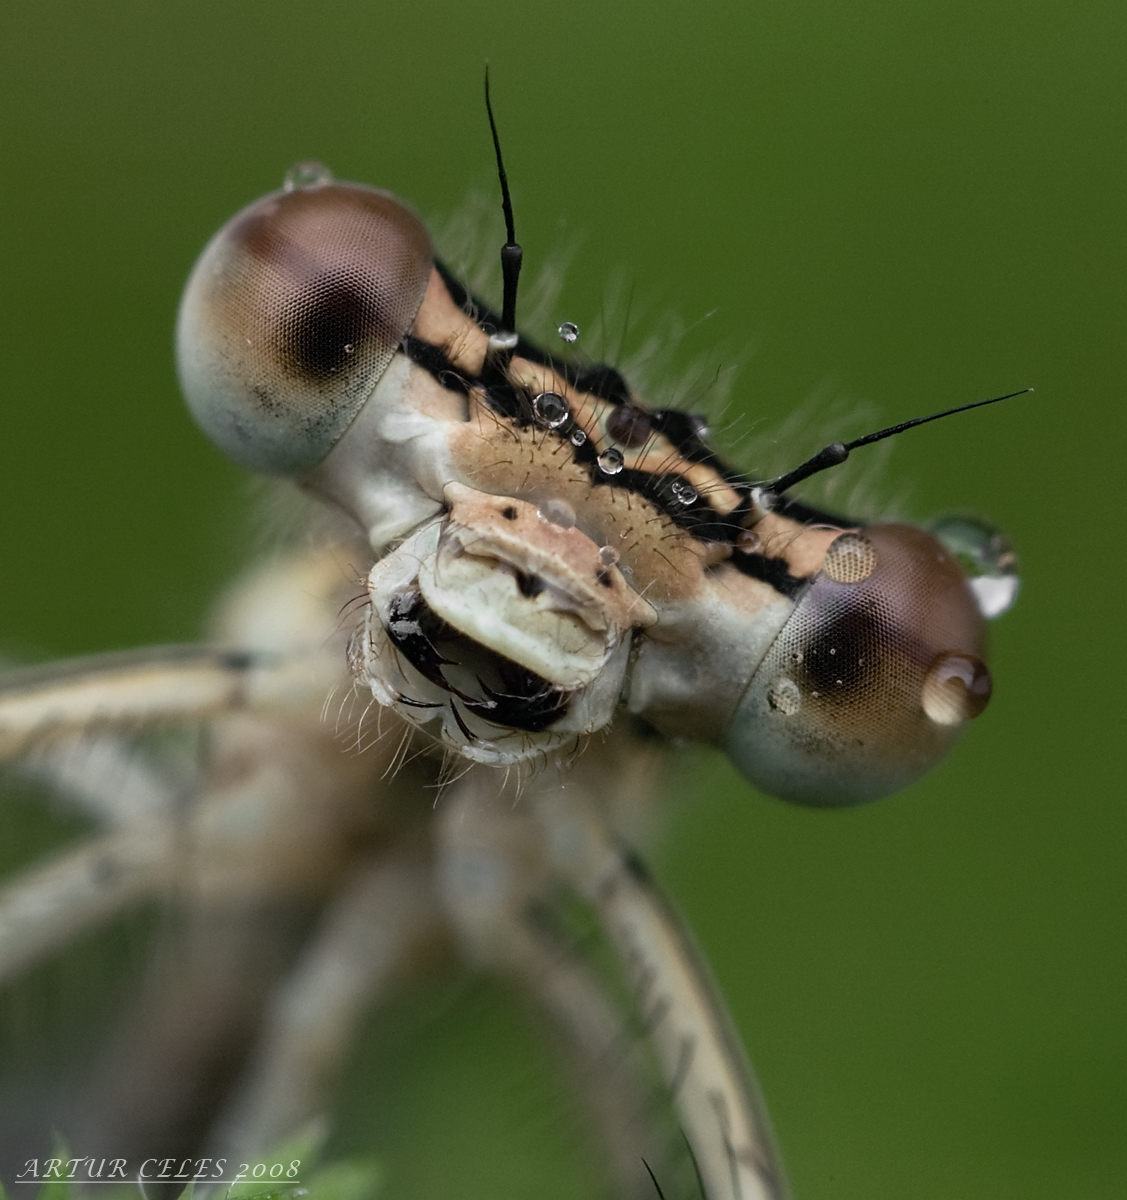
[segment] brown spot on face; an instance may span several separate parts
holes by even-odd
[[[542,593],[545,589],[545,581],[537,575],[517,571],[516,578],[518,589],[523,596],[530,599],[534,598]]]
[[[452,481],[443,492],[451,514],[445,539],[461,547],[460,554],[503,561],[517,577],[517,586],[525,596],[535,596],[548,587],[571,598],[573,610],[582,614],[592,628],[602,628],[607,622],[622,629],[651,626],[657,617],[650,604],[630,587],[619,570],[601,563],[600,546],[575,526],[565,528],[539,518],[535,504],[517,498],[494,496]],[[504,515],[509,508],[518,514],[515,523]],[[594,579],[600,586],[597,593],[591,584]]]

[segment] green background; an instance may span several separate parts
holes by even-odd
[[[309,156],[406,197],[429,219],[453,212],[471,189],[493,186],[480,80],[487,57],[528,261],[578,239],[560,313],[590,327],[616,269],[632,291],[637,326],[671,311],[694,328],[674,346],[674,367],[740,363],[729,439],[744,462],[793,463],[834,436],[1030,384],[1035,396],[906,435],[874,478],[875,457],[850,468],[884,504],[918,517],[959,508],[990,514],[1015,539],[1026,583],[1018,607],[994,629],[995,701],[950,762],[901,797],[860,811],[804,812],[756,796],[714,755],[686,759],[656,870],[696,929],[759,1069],[798,1198],[1122,1196],[1127,1188],[1122,667],[1125,242],[1127,7],[1079,1],[665,3],[62,3],[40,0],[0,11],[0,562],[0,638],[8,653],[65,654],[195,636],[211,593],[239,564],[251,490],[195,430],[178,402],[169,342],[180,285],[204,240],[239,206],[277,185],[290,162]],[[375,1047],[375,1140],[393,1197],[583,1196],[586,1183],[566,1165],[557,1117],[498,993],[472,979],[459,985],[464,1003],[437,1002],[399,1021],[419,1048]],[[770,434],[801,405],[812,416],[780,452]]]

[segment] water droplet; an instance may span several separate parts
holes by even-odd
[[[692,504],[698,499],[698,493],[692,485],[676,479],[671,486],[671,491],[675,499],[681,504],[687,506]]]
[[[617,475],[624,467],[624,458],[620,451],[612,447],[600,453],[597,457],[598,465],[602,472],[609,475]]]
[[[320,187],[333,182],[332,172],[323,164],[314,160],[305,160],[297,163],[286,172],[283,183],[283,190],[288,193]]]
[[[570,440],[573,445],[577,447],[581,446],[587,442],[587,435],[583,430],[576,428],[570,434]]]
[[[975,517],[963,516],[941,517],[929,525],[930,531],[956,559],[966,575],[982,616],[992,619],[1007,611],[1015,602],[1020,586],[1016,555],[1006,535],[995,527]]]
[[[921,702],[926,715],[937,724],[948,726],[957,725],[980,714],[986,707],[992,691],[992,681],[988,669],[979,659],[971,655],[949,652],[941,655],[934,661],[925,678],[921,695]]]
[[[842,534],[831,543],[826,552],[822,566],[823,573],[836,582],[846,584],[858,583],[869,577],[875,568],[877,561],[876,551],[869,539],[860,533],[848,532]]]
[[[549,428],[556,429],[566,423],[570,417],[570,409],[564,397],[554,392],[543,392],[534,397],[532,405],[538,421]]]
[[[619,561],[620,555],[612,546],[604,545],[598,550],[598,557],[601,564],[606,567],[615,566]]]
[[[710,436],[710,428],[705,418],[698,414],[689,414],[688,418],[691,424],[694,435],[700,440],[707,440]]]
[[[1011,608],[1015,602],[1020,588],[1020,579],[1015,573],[1005,575],[982,575],[968,581],[980,612],[985,619],[992,619],[998,617]]]
[[[560,337],[565,343],[572,344],[578,340],[580,333],[578,325],[570,321],[566,321],[560,324],[557,331]]]
[[[745,554],[755,554],[760,552],[762,548],[762,540],[759,535],[752,530],[745,529],[740,531],[736,539],[735,546],[738,551]]]
[[[621,444],[629,448],[639,448],[651,437],[652,427],[650,415],[642,409],[628,402],[617,406],[606,419],[606,429],[609,436]]]
[[[567,501],[557,498],[553,498],[546,501],[538,510],[538,515],[545,521],[565,529],[573,528],[577,520],[574,508]]]
[[[794,715],[799,709],[801,705],[801,694],[797,685],[789,678],[782,676],[768,690],[767,697],[770,707],[784,716]]]

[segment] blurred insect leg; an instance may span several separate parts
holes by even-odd
[[[233,1159],[267,1153],[328,1109],[334,1084],[360,1025],[388,987],[421,957],[441,950],[447,929],[434,892],[433,866],[420,855],[379,861],[364,867],[326,915],[292,971],[273,998],[266,1013],[265,1026],[243,1081],[213,1134],[214,1156]]]
[[[171,865],[175,851],[171,818],[176,792],[174,785],[116,738],[82,736],[39,747],[19,765],[19,774],[39,786],[44,787],[115,830],[74,850],[61,852],[53,860],[10,878],[0,890],[0,984],[7,981],[90,928],[96,927],[161,891],[172,877]]]
[[[584,795],[584,788],[573,784],[565,789],[543,790],[530,797],[557,867],[594,906],[606,935],[631,979],[642,1020],[660,1061],[709,1200],[780,1200],[788,1193],[770,1127],[740,1043],[700,955],[686,931],[633,855],[620,845]]]
[[[142,757],[140,753],[121,739],[113,736],[80,735],[38,747],[18,763],[18,775],[47,790],[73,808],[112,828],[121,828],[145,821],[171,818],[180,788],[172,778]]]
[[[613,1195],[628,1200],[654,1200],[654,1188],[643,1161],[650,1163],[659,1179],[670,1180],[680,1148],[674,1123],[660,1120],[669,1111],[654,1094],[659,1084],[653,1064],[639,1049],[637,1035],[591,967],[566,947],[545,918],[553,877],[523,803],[513,806],[513,796],[498,788],[496,771],[478,770],[465,775],[444,799],[440,831],[440,884],[450,919],[457,929],[464,952],[474,960],[513,979],[562,1041],[562,1057],[585,1101],[614,1185]]]
[[[78,732],[110,728],[130,729],[162,723],[208,718],[221,713],[283,705],[304,698],[308,687],[318,687],[302,659],[273,659],[204,646],[172,646],[86,658],[15,671],[0,677],[0,760],[11,759],[48,739]]]
[[[162,890],[171,875],[174,855],[172,826],[168,823],[152,821],[135,828],[105,835],[72,852],[65,852],[45,865],[22,872],[0,889],[0,984],[6,981],[88,929],[101,924]]]
[[[319,701],[311,719],[300,707],[294,715],[234,713],[210,724],[206,759],[207,785],[184,805],[175,882],[168,890],[169,905],[155,945],[156,967],[131,999],[79,1111],[79,1127],[70,1140],[120,1156],[189,1156],[199,1152],[240,1085],[276,987],[292,973],[332,894],[389,838],[401,834],[422,779],[430,780],[432,768],[422,763],[383,783],[387,753],[342,754],[331,730],[321,725]]]

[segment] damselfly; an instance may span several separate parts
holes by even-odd
[[[990,697],[983,627],[1015,594],[1012,554],[997,533],[965,518],[924,529],[828,514],[790,497],[789,490],[866,440],[830,447],[783,477],[760,479],[735,471],[710,447],[704,420],[682,410],[649,408],[614,367],[567,355],[579,331],[562,323],[559,354],[516,333],[517,248],[510,217],[503,312],[495,313],[435,259],[426,228],[400,200],[306,165],[226,224],[201,255],[184,294],[176,337],[181,384],[198,424],[237,463],[293,482],[318,505],[309,536],[241,580],[222,605],[208,644],[147,650],[12,672],[0,691],[0,751],[100,823],[88,842],[11,880],[0,896],[0,975],[10,980],[91,928],[131,909],[157,904],[178,928],[127,1054],[92,1085],[72,1145],[129,1160],[254,1159],[323,1114],[358,1024],[396,982],[436,955],[462,955],[513,980],[560,1032],[603,1141],[615,1194],[778,1198],[786,1185],[742,1051],[691,942],[628,846],[631,811],[652,785],[666,740],[692,739],[716,746],[759,788],[797,802],[843,805],[894,792],[935,763]],[[609,973],[574,951],[576,906],[614,952]],[[202,731],[191,747],[153,735],[169,729]],[[621,981],[634,993],[634,1016],[620,1002]]]

